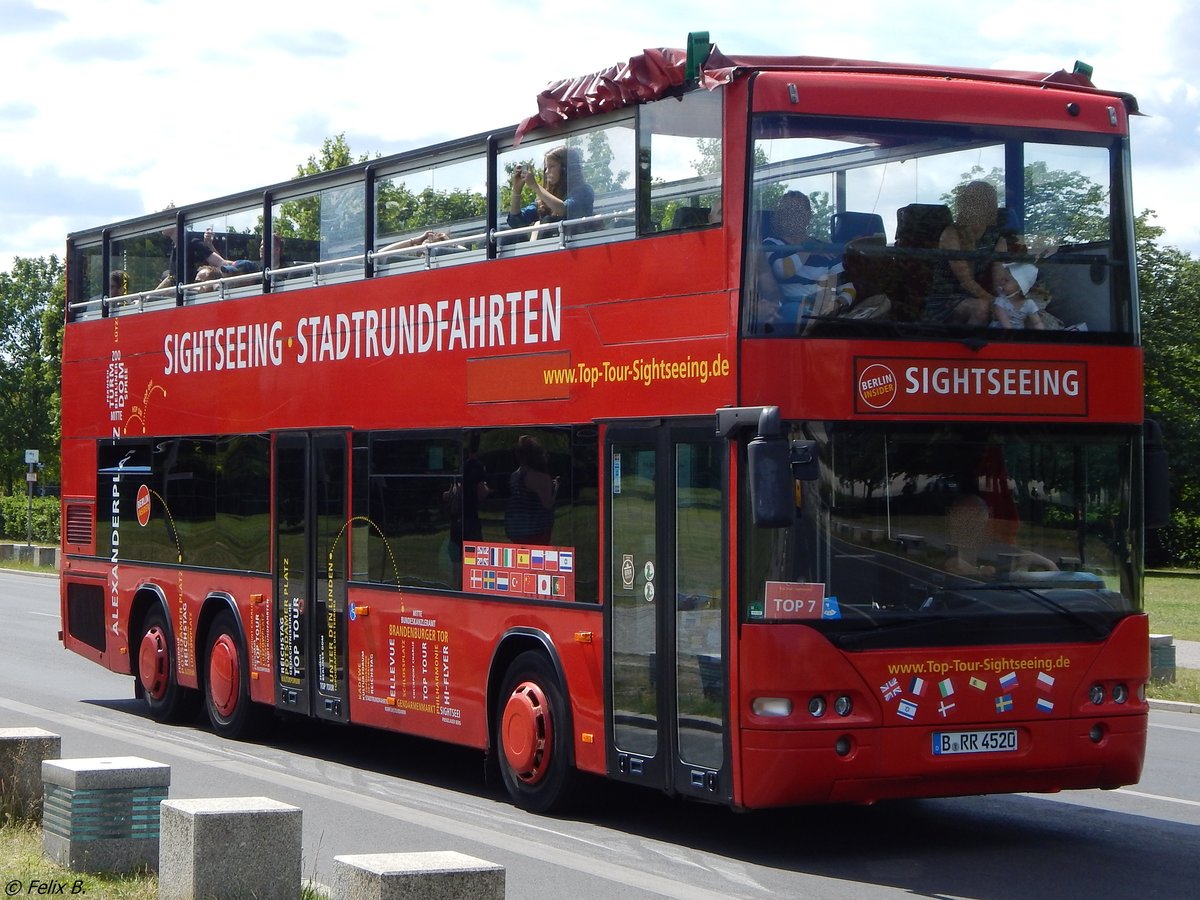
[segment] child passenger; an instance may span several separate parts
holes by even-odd
[[[1044,329],[1045,325],[1040,314],[1040,310],[1035,301],[1026,296],[1037,280],[1038,272],[1037,267],[1029,263],[995,263],[993,271],[993,283],[997,295],[992,304],[992,327],[1019,329]]]

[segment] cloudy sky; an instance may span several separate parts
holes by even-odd
[[[894,61],[1049,71],[1088,61],[1097,86],[1135,94],[1145,115],[1133,122],[1134,207],[1155,210],[1167,242],[1200,257],[1200,5],[1192,0],[1004,0],[991,4],[921,0],[857,0],[853,3],[770,0],[608,0],[603,4],[534,0],[457,3],[440,0],[245,0],[238,4],[217,0],[0,0],[0,270],[8,269],[14,256],[62,255],[67,232],[286,180],[329,137],[343,132],[355,153],[385,154],[514,124],[536,110],[535,96],[549,81],[602,69],[648,47],[684,46],[688,30],[705,30],[726,53],[831,55]]]

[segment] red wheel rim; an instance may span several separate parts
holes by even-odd
[[[144,634],[139,647],[139,678],[145,692],[154,700],[160,700],[165,695],[169,681],[169,668],[170,658],[169,647],[165,633],[159,626],[154,626]]]
[[[210,655],[208,676],[209,694],[214,707],[221,716],[228,717],[235,711],[240,685],[240,669],[236,644],[228,634],[222,634],[214,643]]]
[[[509,766],[518,779],[527,784],[536,784],[544,777],[548,769],[552,744],[552,724],[548,705],[545,695],[539,686],[530,682],[523,682],[513,690],[506,704],[502,719],[503,750]]]

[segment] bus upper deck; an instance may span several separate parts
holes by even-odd
[[[991,340],[1135,344],[1128,193],[1127,119],[1137,109],[1131,97],[1094,90],[1084,75],[935,70],[806,58],[727,58],[714,49],[695,80],[687,81],[682,53],[649,51],[620,69],[551,86],[541,96],[542,112],[516,129],[479,135],[71,235],[69,319],[83,320],[525,256],[711,229],[727,236],[730,258],[743,249],[743,266],[722,288],[742,286],[741,331],[746,336],[942,337],[968,330]],[[937,274],[971,262],[977,248],[946,246],[944,234],[958,223],[958,188],[983,181],[995,191],[992,231],[1004,239],[987,253],[999,265],[1028,263],[1023,276],[1042,328],[999,328],[992,315],[946,318],[934,312]],[[547,151],[568,146],[590,191],[589,208],[524,224],[511,218],[514,172],[524,166],[544,173]],[[831,258],[840,300],[811,308],[776,295],[766,313],[760,304],[765,241],[778,256],[785,250]],[[780,200],[797,192],[806,196],[812,223],[802,235],[780,236]],[[912,77],[925,79],[920,92],[911,91]]]

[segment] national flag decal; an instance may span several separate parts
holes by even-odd
[[[955,690],[951,679],[947,678],[942,681],[938,684],[939,691],[942,697],[948,697],[954,694]]]
[[[1036,684],[1039,690],[1048,691],[1052,689],[1055,683],[1055,678],[1047,673],[1045,672],[1039,672],[1037,677]]]
[[[996,698],[995,701],[995,708],[997,713],[1007,713],[1012,711],[1013,707],[1013,701],[1011,695],[1006,694]]]
[[[1036,707],[1039,712],[1050,713],[1054,710],[1054,703],[1046,698],[1038,698],[1036,702]]]
[[[987,682],[977,677],[972,677],[969,681],[969,686],[979,691],[985,691],[987,687]]]
[[[1002,690],[1009,691],[1018,684],[1018,679],[1015,670],[1003,676],[999,679],[999,683]]]
[[[924,679],[920,677],[915,677],[910,681],[909,693],[920,698],[924,693],[926,688],[926,683]]]
[[[914,719],[918,709],[917,704],[903,698],[899,704],[897,710],[898,715],[910,721]]]

